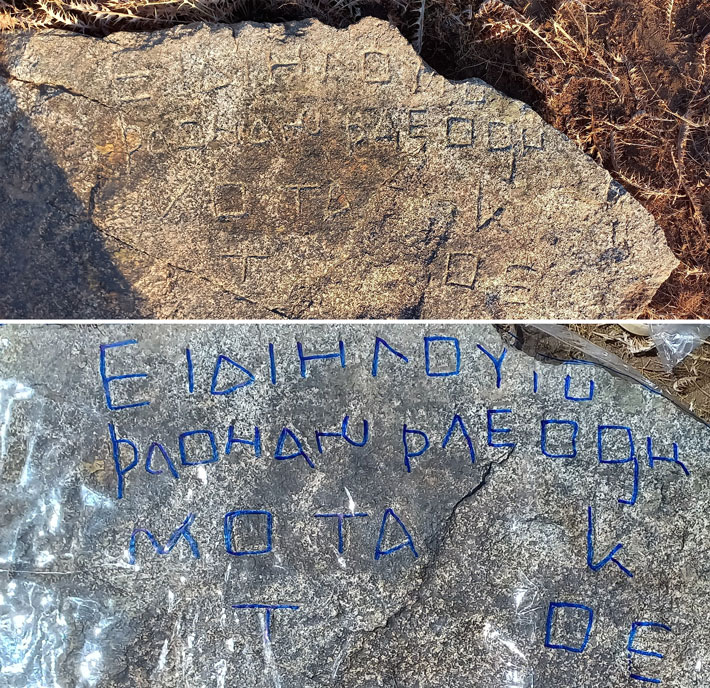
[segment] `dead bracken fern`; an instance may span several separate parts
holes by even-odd
[[[107,33],[113,30],[145,30],[193,21],[223,21],[229,18],[237,3],[226,0],[130,0],[37,0],[20,4],[17,0],[0,0],[0,12],[17,20],[20,28],[61,28],[85,32]],[[16,28],[10,25],[9,29]]]
[[[710,77],[707,63],[710,50],[710,0],[670,0],[655,4],[646,0],[0,0],[0,31],[18,31],[33,28],[63,28],[99,35],[119,30],[148,30],[195,21],[234,22],[242,20],[277,21],[314,17],[340,28],[370,13],[393,22],[431,65],[450,78],[478,77],[531,104],[548,121],[609,170],[654,216],[683,264],[661,290],[650,308],[649,315],[676,317],[710,317]]]
[[[413,43],[415,49],[417,53],[421,54],[424,38],[424,24],[427,4],[427,0],[418,0],[419,5],[416,12],[416,19],[414,24],[415,32]]]
[[[573,139],[633,192],[646,205],[666,231],[671,246],[695,276],[695,284],[703,287],[691,300],[683,288],[664,297],[674,310],[665,313],[677,316],[680,308],[687,317],[710,316],[710,252],[708,172],[710,161],[710,87],[706,70],[710,44],[710,17],[708,13],[697,42],[698,24],[693,41],[686,38],[686,59],[674,65],[664,65],[668,57],[629,46],[613,31],[628,33],[632,20],[619,28],[619,16],[598,10],[605,4],[568,0],[555,4],[553,11],[533,17],[527,7],[517,7],[499,0],[486,0],[477,11],[483,40],[512,42],[514,63],[507,68],[524,76],[543,97],[542,109],[547,119]],[[667,22],[671,34],[680,20],[690,24],[688,13],[683,19],[677,2],[667,8],[666,17],[655,17],[658,24]],[[679,54],[677,38],[668,42],[668,51]],[[635,36],[640,43],[644,37],[636,31]],[[684,281],[680,270],[675,280]]]

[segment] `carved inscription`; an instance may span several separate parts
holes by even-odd
[[[531,289],[528,282],[535,279],[535,269],[532,265],[522,264],[511,264],[506,267],[505,276],[506,281],[500,292],[501,303],[505,305],[524,305],[527,301],[527,296]]]
[[[479,83],[467,83],[465,86],[465,94],[464,101],[466,105],[484,106],[487,101],[486,94],[487,90],[485,86]]]
[[[354,112],[349,115],[346,127],[348,138],[349,150],[351,154],[357,150],[366,148],[373,145],[380,144],[393,147],[396,151],[400,147],[400,131],[395,121],[394,114],[390,111],[385,111],[375,108],[368,108],[358,112]]]
[[[540,151],[545,151],[544,138],[544,132],[540,130],[534,134],[532,134],[524,127],[521,132],[523,151],[531,151],[535,150]]]
[[[480,258],[476,255],[472,253],[458,252],[451,252],[447,254],[447,259],[443,283],[447,286],[460,287],[471,290],[475,288],[476,279],[480,263]]]
[[[338,182],[317,183],[313,182],[303,182],[296,184],[285,185],[285,214],[296,217],[303,216],[309,218],[318,218],[325,221],[331,220],[350,211],[351,205],[347,193]]]
[[[238,280],[241,284],[245,283],[252,274],[252,269],[255,263],[258,264],[272,257],[269,255],[257,255],[235,254],[223,254],[222,258],[232,259],[238,266]]]
[[[304,64],[302,60],[302,50],[299,48],[294,51],[274,50],[269,53],[269,79],[272,84],[295,80],[302,76],[304,72]]]
[[[450,81],[426,65],[396,29],[386,23],[365,18],[342,31],[316,22],[228,26],[193,25],[150,34],[126,33],[107,39],[37,37],[38,45],[63,46],[67,59],[44,61],[27,56],[7,67],[18,74],[0,78],[13,97],[0,100],[0,120],[22,120],[52,141],[46,146],[63,182],[82,204],[88,198],[96,230],[138,251],[147,260],[177,266],[186,272],[161,290],[154,282],[173,272],[150,269],[145,277],[123,269],[124,255],[112,259],[113,243],[105,248],[127,299],[117,299],[103,281],[101,307],[112,312],[126,308],[157,315],[219,313],[222,291],[244,294],[243,302],[230,301],[235,316],[343,317],[484,316],[536,317],[542,309],[558,309],[553,317],[613,316],[616,303],[630,312],[647,300],[676,264],[657,229],[645,227],[653,221],[598,168],[529,109],[479,80]],[[22,180],[40,179],[49,162],[19,173],[5,190],[13,213],[0,228],[23,251],[29,250],[23,236],[41,236],[42,209],[26,213],[15,203]],[[78,288],[83,313],[96,307],[91,274],[80,286],[66,286],[67,297],[53,297],[44,283],[30,290],[28,313],[70,312]],[[29,283],[9,266],[3,274],[7,282],[5,302],[8,312],[18,306],[9,295]],[[34,106],[26,85],[32,83],[64,84],[65,93],[37,92]],[[181,298],[186,283],[201,278],[207,299]],[[92,71],[86,55],[111,65],[106,81]],[[4,165],[13,170],[26,164],[14,154]],[[63,212],[71,224],[80,210],[71,206]],[[259,268],[270,253],[281,258]],[[8,54],[24,55],[22,45]],[[248,278],[260,269],[260,280]]]
[[[215,186],[212,195],[214,213],[216,218],[222,220],[227,220],[246,216],[246,189],[244,184],[240,182],[234,183],[226,183]]]
[[[300,111],[297,117],[290,121],[285,121],[282,126],[283,130],[283,142],[289,142],[305,135],[312,136],[320,136],[322,133],[322,113],[316,110],[307,108]]]
[[[276,140],[271,128],[267,123],[266,118],[258,117],[254,119],[245,121],[241,126],[241,141],[247,144],[258,146],[275,143]]]
[[[449,148],[461,148],[470,147],[474,144],[475,130],[473,120],[469,118],[457,117],[448,117],[446,121],[446,138],[447,142],[446,146]]]
[[[413,93],[422,93],[427,91],[431,88],[432,84],[437,78],[437,74],[432,69],[427,67],[424,65],[418,65],[416,68],[416,73],[414,81],[414,86]]]
[[[377,84],[389,84],[392,80],[392,68],[389,55],[386,52],[374,51],[366,51],[363,56],[363,77],[365,82]]]
[[[265,112],[248,111],[240,114],[232,125],[227,123],[224,113],[220,113],[218,127],[214,116],[193,108],[189,116],[173,115],[173,119],[147,135],[152,152],[161,152],[168,146],[180,148],[200,148],[212,142],[225,143],[231,142],[247,147],[264,148],[279,144],[300,143],[304,144],[328,134],[328,145],[341,146],[348,155],[371,154],[387,149],[404,155],[431,152],[435,149],[451,155],[487,155],[503,169],[502,181],[514,182],[520,156],[545,151],[544,134],[519,128],[514,124],[491,120],[476,114],[463,114],[460,108],[448,108],[448,113],[426,107],[408,108],[391,108],[369,107],[334,113],[315,104],[307,105],[298,104],[295,108]],[[298,63],[274,64],[275,69],[297,69]],[[138,94],[141,99],[150,95]]]
[[[118,101],[122,103],[127,103],[143,101],[151,99],[151,86],[154,81],[154,76],[150,71],[144,70],[118,74],[114,76],[114,87]]]
[[[505,209],[504,206],[500,206],[491,213],[484,211],[484,204],[483,183],[479,182],[478,187],[476,209],[476,231],[480,231],[488,228],[493,222],[497,223],[503,214]]]

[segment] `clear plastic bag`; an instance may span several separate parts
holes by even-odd
[[[664,368],[669,372],[692,352],[710,336],[710,325],[663,323],[661,324],[650,324],[651,337],[656,346],[658,356]]]

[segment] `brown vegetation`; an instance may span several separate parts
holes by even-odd
[[[580,324],[571,327],[570,329],[605,350],[619,357],[623,361],[633,367],[660,389],[665,391],[706,422],[710,423],[710,341],[705,341],[674,367],[671,372],[665,369],[654,345],[650,338],[631,334],[617,324],[601,325]],[[572,358],[581,356],[572,352]]]
[[[654,215],[682,264],[658,293],[647,314],[653,317],[710,318],[710,41],[710,0],[659,0],[658,6],[647,0],[483,0],[263,0],[0,0],[0,29],[15,30],[30,27],[59,27],[99,34],[121,29],[144,30],[198,20],[233,22],[245,19],[268,21],[314,17],[341,27],[368,14],[393,21],[431,65],[449,78],[459,79],[476,76],[527,102],[611,172]]]

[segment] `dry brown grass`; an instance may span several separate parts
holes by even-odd
[[[33,2],[20,2],[16,0],[0,0],[0,27],[8,29],[39,28],[57,27],[86,32],[107,33],[114,30],[148,30],[184,22],[201,21],[224,21],[230,16],[236,3],[225,0],[182,0],[178,2],[171,0],[102,0],[95,2],[88,0],[37,0]]]
[[[677,2],[661,9],[648,3],[637,4],[617,2],[584,3],[579,0],[567,0],[543,7],[549,11],[534,19],[529,5],[522,12],[498,0],[485,0],[476,13],[482,21],[481,40],[513,40],[513,62],[506,69],[516,69],[541,96],[538,107],[549,122],[566,133],[618,179],[651,211],[665,231],[672,248],[684,264],[656,297],[649,314],[676,317],[710,317],[710,249],[708,184],[710,177],[710,83],[707,64],[710,47],[710,5],[684,3],[685,15]]]
[[[654,216],[683,264],[660,291],[648,312],[652,316],[710,318],[710,29],[710,0],[660,0],[658,5],[646,0],[470,0],[130,0],[0,0],[0,29],[58,27],[99,34],[121,29],[146,30],[197,20],[233,22],[245,19],[268,21],[314,17],[342,27],[365,15],[376,15],[394,22],[429,63],[451,79],[478,76],[535,107],[549,123],[561,130],[617,177]]]
[[[685,405],[694,413],[704,420],[710,423],[710,341],[704,342],[674,367],[672,371],[665,370],[651,339],[630,334],[618,325],[591,325],[581,324],[572,326],[570,329],[605,350],[617,356],[637,370],[655,385]]]

